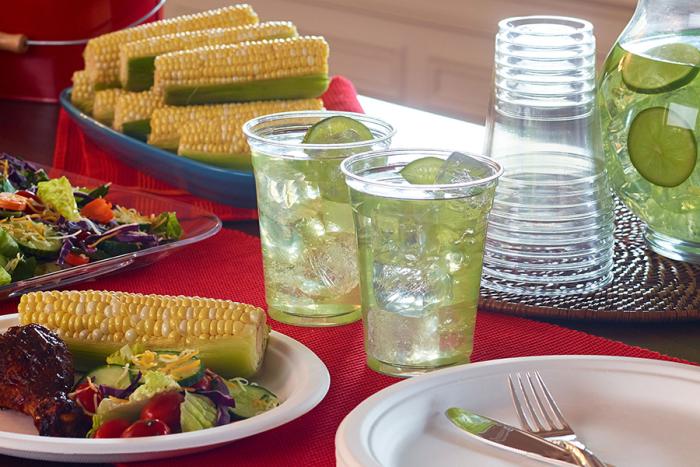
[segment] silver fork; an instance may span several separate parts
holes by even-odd
[[[539,373],[535,371],[531,373],[527,371],[524,376],[520,373],[510,374],[508,378],[509,386],[514,405],[522,426],[526,430],[545,439],[568,449],[577,459],[580,465],[586,466],[605,467],[604,463],[599,460],[577,437],[575,433],[564,417]]]

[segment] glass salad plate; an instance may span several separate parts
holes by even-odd
[[[146,266],[165,257],[177,249],[198,242],[214,235],[221,229],[221,221],[217,216],[199,208],[180,202],[153,195],[137,190],[116,185],[111,185],[107,199],[113,204],[135,209],[143,214],[157,214],[168,211],[175,212],[182,228],[182,235],[179,240],[112,257],[14,282],[0,288],[0,300],[11,298],[33,291],[43,290],[61,287],[125,269]],[[67,177],[73,186],[96,187],[106,182],[33,163],[35,167],[44,169],[51,178]]]
[[[121,133],[95,120],[82,112],[71,103],[70,93],[72,88],[67,88],[60,95],[60,103],[70,117],[81,129],[89,139],[101,147],[109,148],[109,152],[128,165],[137,166],[139,170],[171,185],[189,192],[194,195],[224,204],[242,208],[256,208],[255,182],[252,172],[240,171],[216,167],[192,160],[153,146]]]
[[[325,397],[330,385],[330,377],[326,367],[316,354],[299,342],[283,334],[271,331],[262,368],[252,379],[275,393],[280,399],[280,405],[266,412],[247,419],[216,427],[202,430],[154,437],[119,439],[92,439],[49,437],[39,436],[30,417],[15,411],[0,411],[0,453],[23,458],[77,463],[98,462],[135,462],[177,456],[215,448],[229,442],[264,432],[289,422],[310,411]],[[4,333],[7,328],[18,324],[17,314],[0,316],[0,333]]]

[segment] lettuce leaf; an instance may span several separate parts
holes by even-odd
[[[216,425],[218,414],[216,405],[207,397],[189,392],[185,392],[185,398],[180,407],[180,419],[182,432],[196,431],[212,427]]]
[[[73,192],[73,187],[65,176],[38,183],[37,190],[37,194],[41,201],[48,206],[56,211],[69,221],[76,221],[81,219]]]
[[[143,376],[144,378],[144,383],[135,390],[129,397],[129,401],[135,401],[148,400],[158,393],[167,392],[181,389],[180,385],[170,376],[158,371],[146,371]]]
[[[169,240],[176,240],[180,238],[182,234],[182,229],[176,216],[176,213],[172,212],[164,212],[156,217],[152,223],[151,233],[162,237]]]

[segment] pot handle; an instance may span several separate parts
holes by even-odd
[[[8,33],[0,32],[0,51],[3,50],[16,53],[24,53],[27,49],[28,45],[26,36],[22,34],[12,34]]]

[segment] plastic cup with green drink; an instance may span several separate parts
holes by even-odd
[[[472,349],[488,214],[491,208],[498,178],[502,172],[500,165],[484,157],[455,152],[405,149],[380,151],[353,156],[343,162],[342,167],[349,189],[357,234],[365,343],[368,365],[376,371],[397,376],[410,376],[446,366],[469,362]]]
[[[354,154],[387,148],[394,133],[393,127],[383,121],[360,114],[337,112],[314,111],[280,113],[253,119],[243,126],[251,149],[256,185],[267,304],[272,318],[286,323],[309,326],[332,326],[356,321],[361,318],[357,247],[348,190],[339,167],[343,159]]]

